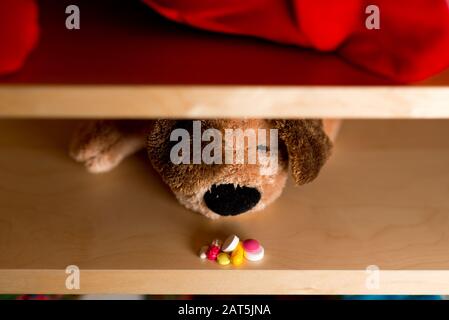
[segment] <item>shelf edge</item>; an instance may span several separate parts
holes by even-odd
[[[70,290],[65,287],[65,282],[68,276],[64,270],[0,270],[0,294],[36,293],[57,294],[115,293],[150,294],[449,294],[449,270],[381,270],[379,274],[379,283],[378,288],[367,286],[367,281],[371,281],[370,274],[363,270],[80,270],[80,290]]]
[[[307,118],[335,118],[424,119],[449,118],[449,87],[413,86],[380,86],[376,87],[350,86],[208,86],[129,85],[0,85],[0,117],[5,118],[212,118],[220,117]]]

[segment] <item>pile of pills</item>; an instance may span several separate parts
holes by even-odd
[[[249,239],[242,241],[240,241],[239,237],[235,235],[230,235],[223,243],[218,239],[213,240],[209,246],[203,246],[201,249],[199,254],[201,259],[205,260],[206,259],[213,261],[217,261],[220,265],[226,265],[231,264],[235,266],[241,265],[245,259],[251,261],[259,261],[263,259],[264,255],[264,249],[256,239]]]

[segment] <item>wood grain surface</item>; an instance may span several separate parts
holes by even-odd
[[[0,118],[83,118],[90,117],[113,118],[194,118],[239,117],[289,118],[306,117],[311,118],[322,117],[345,118],[375,118],[396,119],[449,118],[449,86],[376,86],[372,87],[358,86],[294,86],[194,86],[112,85],[97,86],[87,85],[0,85]]]
[[[444,120],[393,120],[345,121],[333,155],[317,180],[306,186],[297,188],[289,184],[279,200],[263,212],[235,218],[210,221],[181,207],[152,170],[144,153],[134,156],[108,174],[91,175],[67,156],[68,137],[76,121],[48,120],[2,120],[0,128],[0,293],[50,292],[93,293],[117,292],[157,293],[449,293],[449,122]],[[261,263],[247,263],[238,269],[201,261],[197,256],[198,249],[216,237],[221,238],[230,233],[260,239],[266,250],[266,257]],[[81,270],[81,290],[76,292],[65,289],[65,267],[76,264]],[[380,267],[381,284],[378,290],[366,289],[366,269],[370,264]]]

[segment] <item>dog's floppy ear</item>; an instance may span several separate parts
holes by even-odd
[[[312,181],[318,174],[331,152],[332,144],[329,138],[324,131],[322,121],[315,119],[289,120],[278,120],[270,120],[274,128],[278,129],[278,133],[279,137],[286,145],[293,178],[298,185],[301,185]]]

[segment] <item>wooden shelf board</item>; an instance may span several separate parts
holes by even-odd
[[[211,221],[181,207],[153,171],[144,153],[132,157],[108,174],[91,175],[67,156],[68,137],[76,121],[38,120],[1,120],[0,125],[0,207],[0,293],[63,293],[120,293],[127,292],[150,293],[330,293],[449,293],[449,166],[449,123],[444,120],[345,121],[334,154],[316,182],[299,188],[289,185],[280,199],[262,213],[215,221]],[[247,264],[237,269],[201,261],[197,256],[197,249],[215,237],[223,237],[230,233],[259,239],[266,248],[266,259],[260,263]],[[81,291],[65,290],[65,267],[76,264],[81,270]],[[381,269],[381,287],[375,291],[365,288],[366,267],[375,264]]]
[[[299,117],[312,118],[322,117],[345,118],[377,118],[395,119],[410,118],[449,118],[449,87],[422,87],[418,86],[408,87],[369,87],[353,86],[347,87],[319,86],[313,87],[267,86],[90,86],[86,85],[68,86],[31,85],[2,85],[0,89],[0,117],[7,118],[127,118],[199,118],[236,117],[295,118]]]

